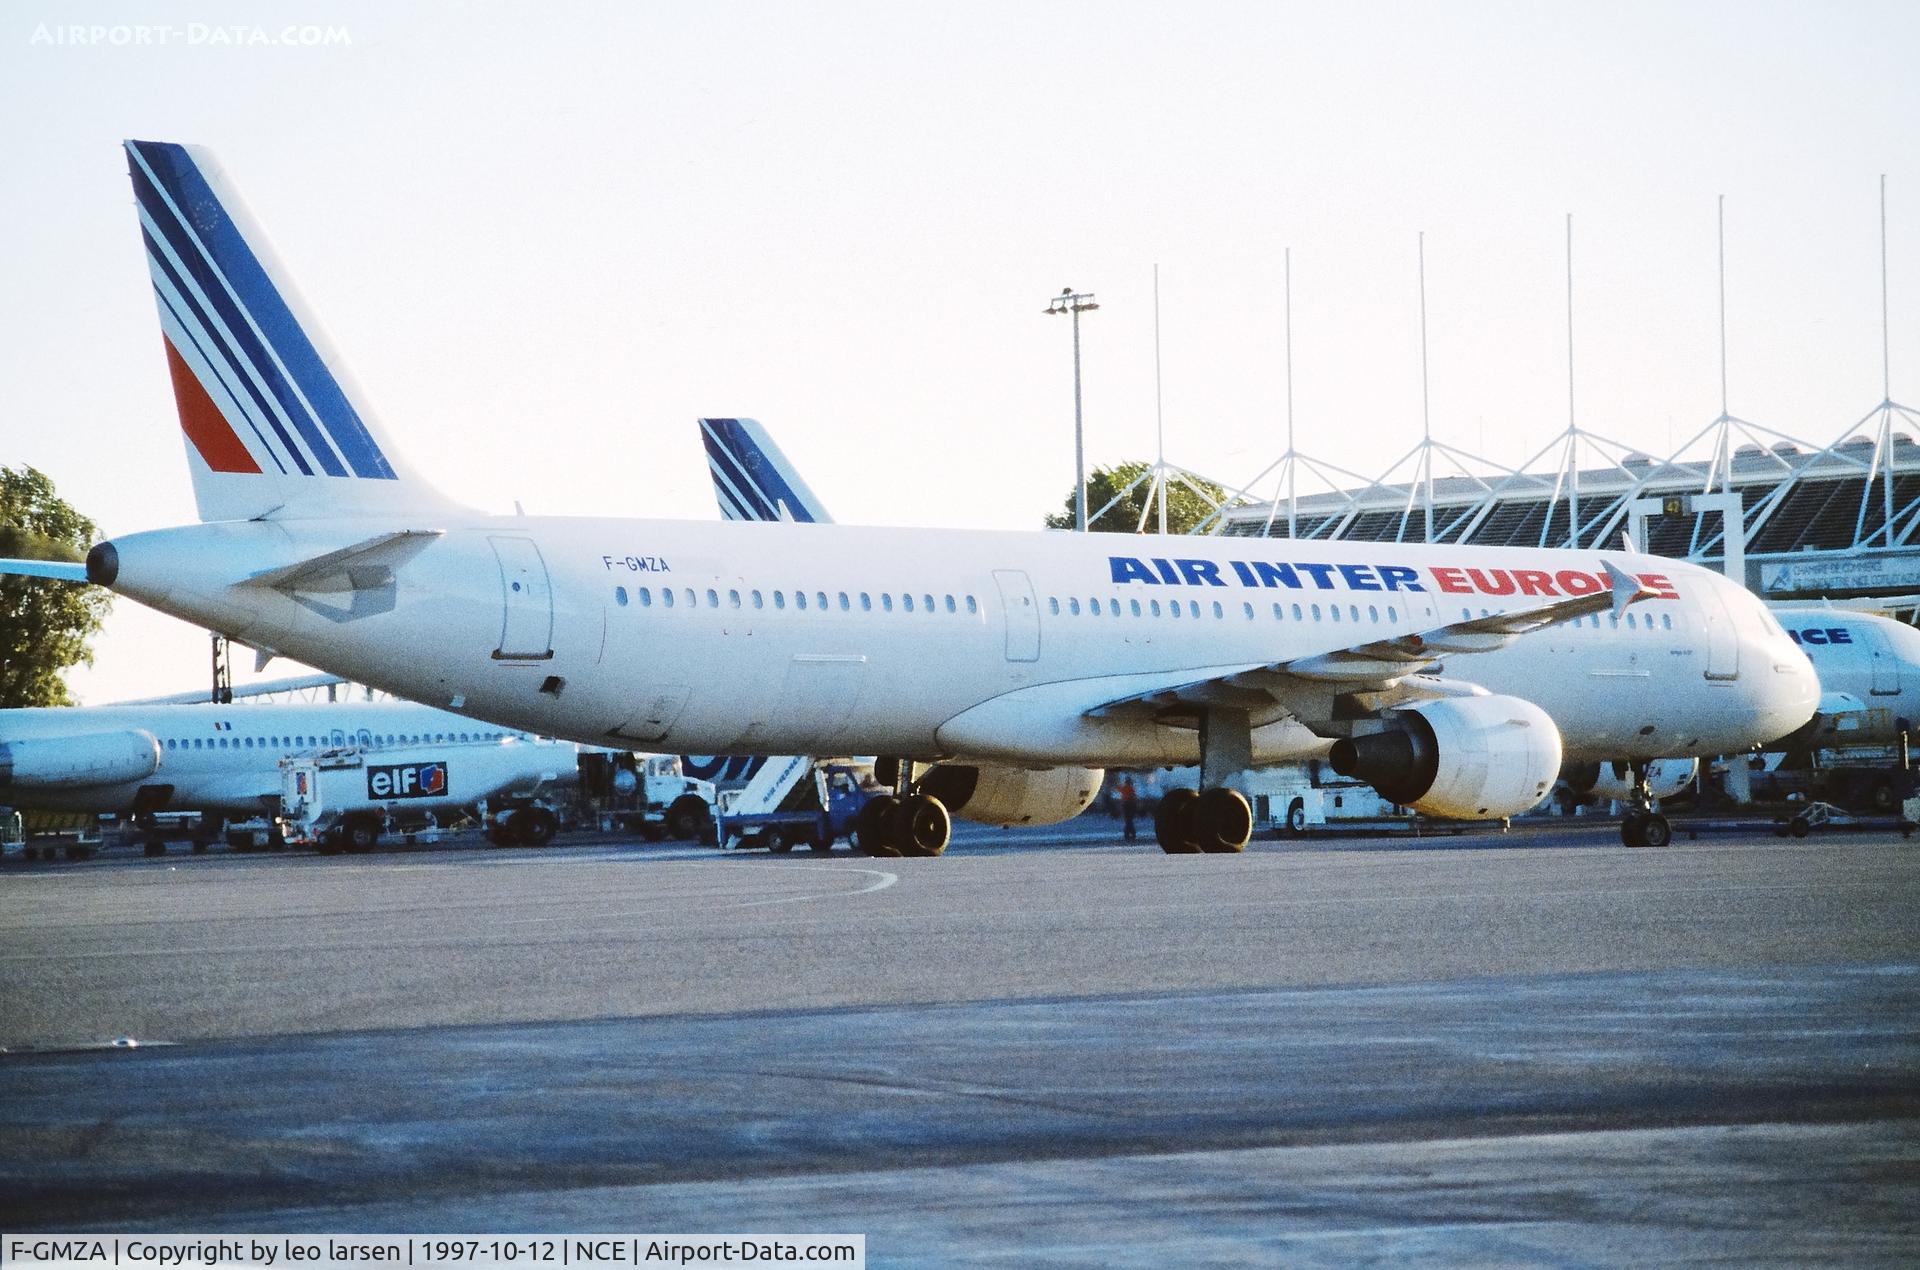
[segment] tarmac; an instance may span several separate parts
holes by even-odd
[[[1244,856],[1169,857],[1096,819],[1044,833],[970,832],[937,861],[717,852],[696,847],[568,840],[543,852],[440,845],[355,857],[225,855],[0,865],[0,1228],[105,1231],[862,1231],[872,1265],[1337,1264],[1412,1257],[1451,1264],[1914,1263],[1920,1249],[1920,854],[1897,835],[1721,838],[1629,851],[1603,825],[1452,838],[1259,842]]]

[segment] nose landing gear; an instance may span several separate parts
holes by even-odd
[[[1657,810],[1651,795],[1648,774],[1649,765],[1644,761],[1634,761],[1631,766],[1634,779],[1631,807],[1621,822],[1621,838],[1624,845],[1631,848],[1666,848],[1671,842],[1671,827],[1666,817]]]

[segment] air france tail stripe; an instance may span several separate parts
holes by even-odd
[[[268,439],[261,433],[257,422],[239,403],[227,372],[220,370],[166,291],[156,284],[154,291],[161,310],[161,327],[172,355],[181,359],[184,369],[193,375],[200,393],[228,422],[228,430],[237,434],[230,421],[243,418],[258,443],[257,448],[240,442],[254,460],[256,471],[263,470],[257,458],[263,452],[283,475],[288,467]],[[215,401],[213,393],[217,387],[221,392],[223,401]],[[176,402],[180,399],[176,381]],[[192,429],[186,429],[191,440]]]
[[[143,213],[142,236],[147,245],[157,295],[232,396],[234,406],[284,473],[289,460],[303,474],[311,475],[314,469],[293,439],[258,380],[234,354],[222,326],[208,310],[196,288],[189,285],[154,236],[156,230]],[[259,429],[262,419],[278,438],[281,448],[277,450]],[[246,395],[235,389],[236,382]],[[258,411],[248,409],[249,401]]]
[[[233,351],[241,355],[235,362],[253,372],[281,406],[285,416],[305,442],[316,463],[327,475],[346,475],[345,465],[319,430],[262,343],[259,332],[239,306],[239,300],[170,196],[148,175],[144,159],[137,154],[138,166],[132,175],[136,193],[152,227],[195,282],[212,311],[218,315]]]
[[[710,468],[713,474],[718,495],[731,505],[735,513],[731,518],[746,520],[762,520],[777,519],[777,515],[770,509],[766,507],[763,500],[754,492],[740,490],[727,475],[718,461],[710,459]]]
[[[814,517],[806,500],[800,498],[782,472],[754,442],[744,426],[734,419],[702,420],[702,425],[744,480],[752,484],[770,507],[776,509],[773,519],[778,519],[777,508],[783,504],[795,520],[813,521]]]
[[[169,370],[184,431],[209,468],[215,471],[257,474],[261,469],[209,396],[199,380],[184,362],[171,340],[165,340]]]
[[[357,476],[394,480],[395,473],[254,254],[188,154],[180,147],[169,147],[170,173],[195,215],[195,226],[209,241],[210,252],[255,322],[280,367]]]
[[[724,520],[754,520],[724,477],[710,461],[710,469],[715,487],[716,499]]]
[[[735,456],[729,452],[711,427],[703,420],[702,425],[711,467],[717,478],[727,486],[743,504],[760,512],[758,519],[775,520],[780,519],[776,505],[741,467]]]

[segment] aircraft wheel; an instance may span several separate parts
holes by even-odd
[[[373,817],[356,815],[348,819],[342,827],[342,842],[346,850],[357,853],[364,853],[371,850],[380,837],[380,824]]]
[[[925,794],[914,794],[901,801],[890,818],[891,840],[904,856],[933,857],[942,854],[950,841],[952,822],[945,806],[937,799]]]
[[[525,808],[514,813],[508,822],[517,842],[530,847],[543,847],[551,843],[557,830],[557,822],[552,814],[541,808]]]
[[[1235,853],[1244,851],[1251,837],[1253,822],[1252,810],[1246,798],[1237,791],[1225,787],[1201,791],[1193,805],[1190,820],[1201,850],[1211,853]]]
[[[680,796],[670,805],[667,815],[667,826],[672,837],[684,840],[698,840],[711,813],[706,803],[696,796],[689,794]]]
[[[1631,813],[1621,822],[1620,831],[1623,845],[1633,849],[1647,846],[1644,834],[1644,817],[1639,813]]]
[[[857,815],[854,834],[856,849],[862,853],[874,856],[897,856],[902,853],[889,840],[887,828],[894,812],[900,805],[900,800],[889,794],[880,794],[869,799]]]
[[[1649,848],[1660,849],[1670,845],[1672,834],[1670,824],[1664,815],[1654,813],[1648,815],[1642,820],[1640,830],[1641,845]]]
[[[1186,854],[1199,852],[1199,845],[1194,839],[1193,812],[1198,796],[1193,790],[1177,789],[1168,792],[1161,800],[1154,817],[1155,836],[1163,851],[1170,854]]]

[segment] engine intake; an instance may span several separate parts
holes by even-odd
[[[1507,817],[1530,809],[1549,792],[1561,766],[1562,748],[1558,729],[1540,707],[1517,697],[1477,695],[1431,702],[1398,713],[1389,729],[1335,742],[1328,757],[1335,772],[1365,781],[1392,801],[1434,816],[1461,819]]]

